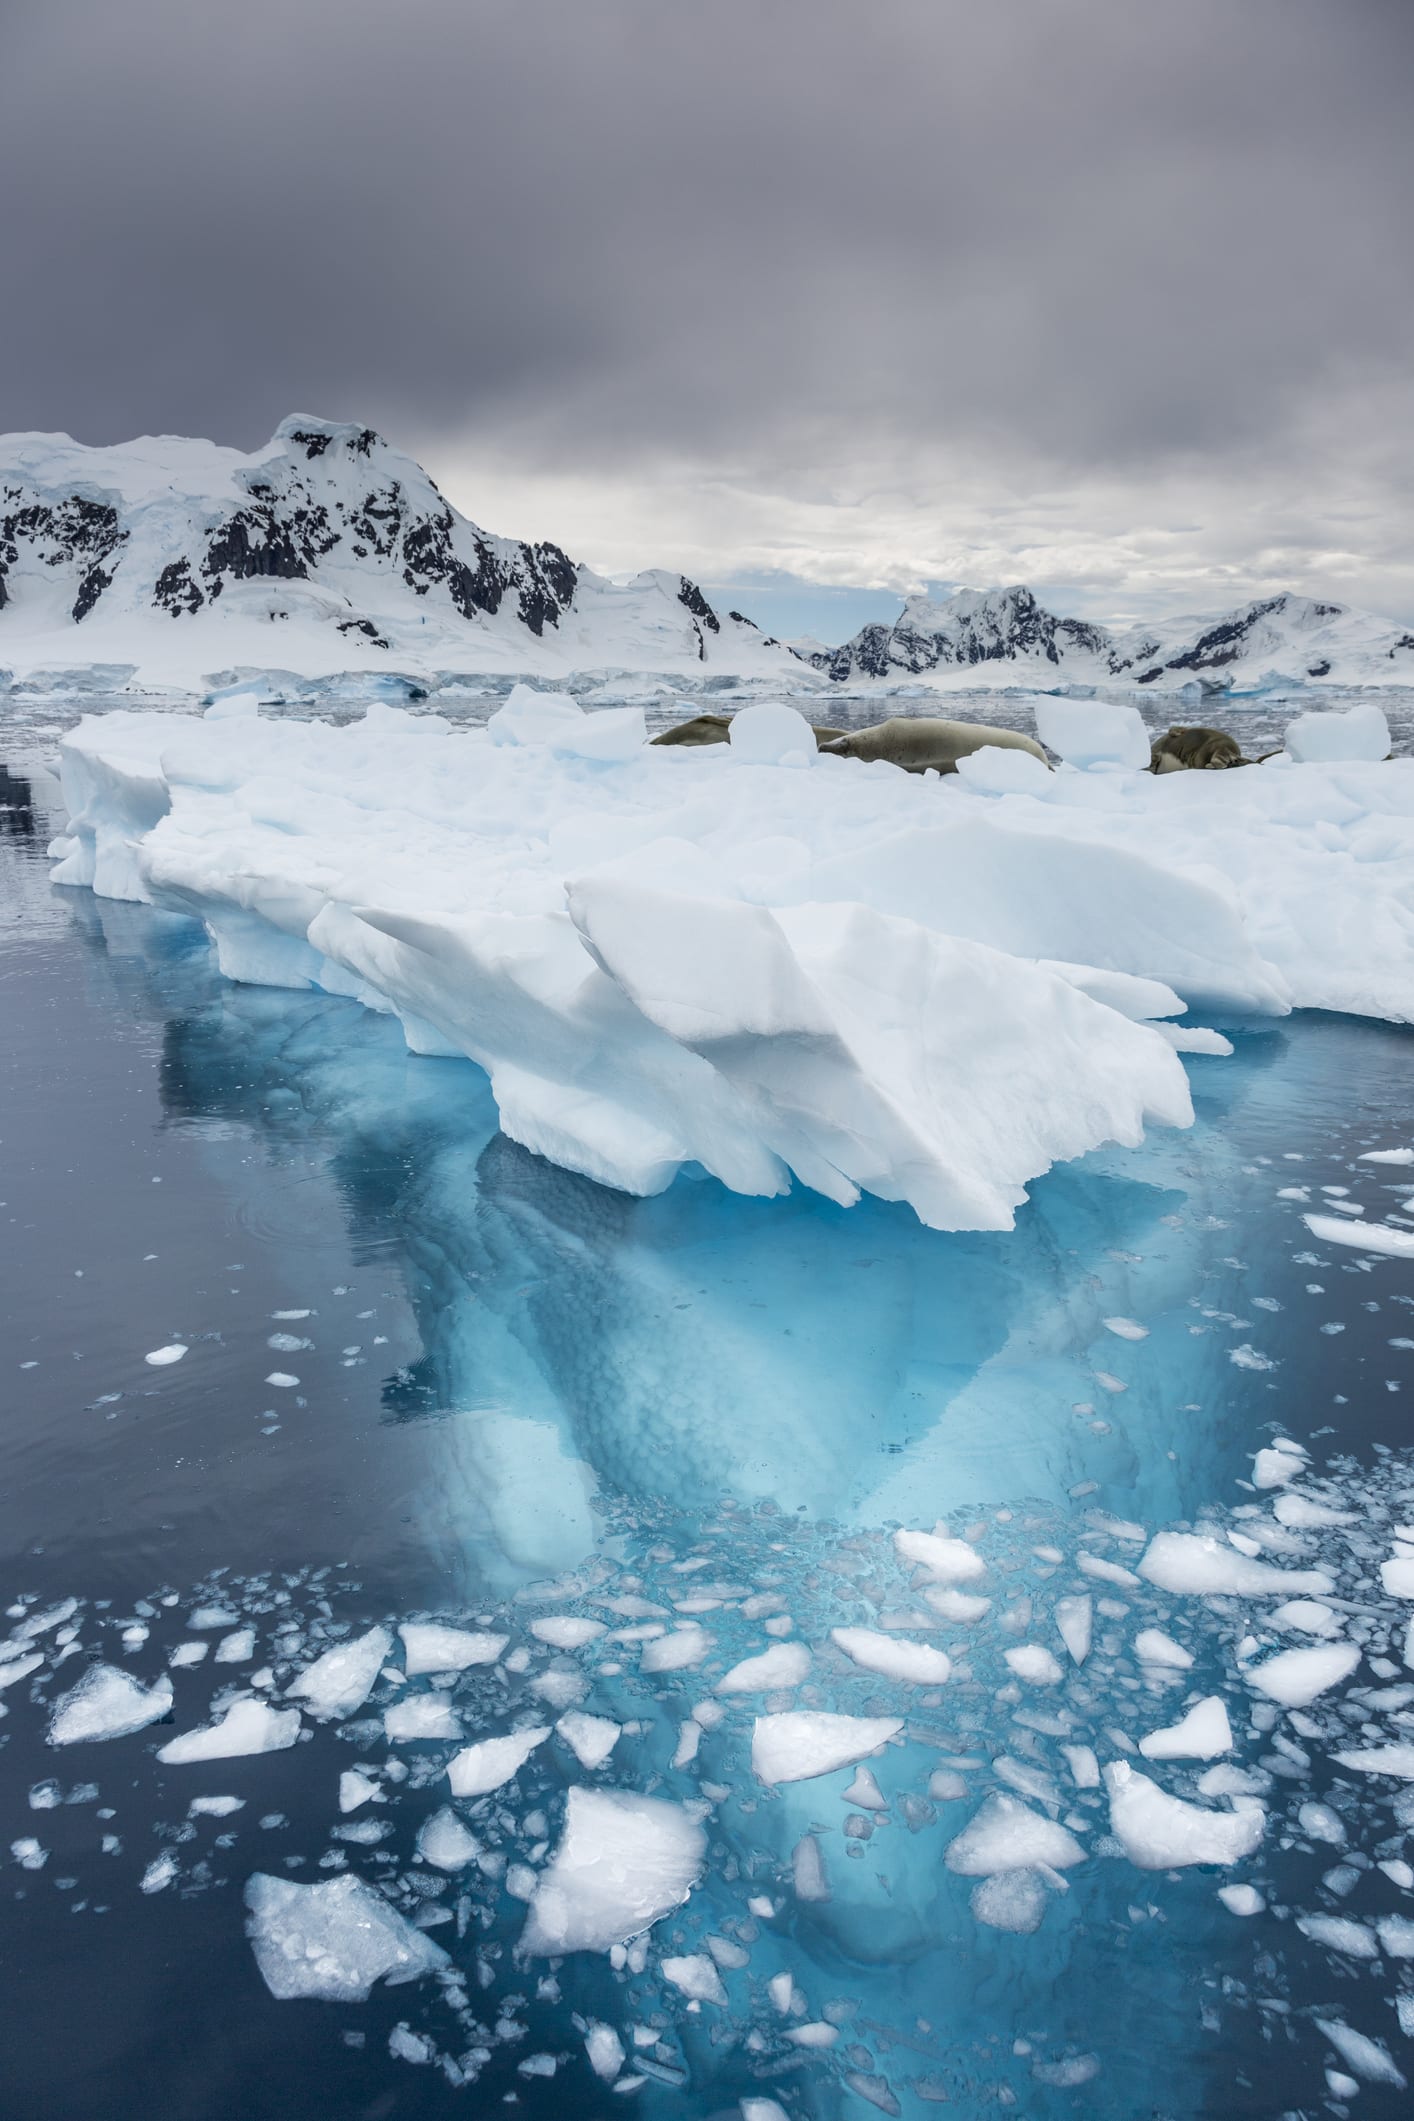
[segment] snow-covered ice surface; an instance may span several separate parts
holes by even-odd
[[[191,921],[45,886],[33,855],[8,903],[23,917],[0,943],[11,1079],[3,1211],[24,1234],[7,1283],[3,1674],[4,1936],[18,2023],[86,1999],[84,2041],[10,2043],[0,2079],[14,2109],[151,2116],[218,2063],[229,2108],[289,2121],[312,2112],[525,2113],[844,2121],[932,2112],[1265,2117],[1323,2109],[1332,2070],[1351,2112],[1400,2114],[1414,2054],[1414,1664],[1414,1481],[1401,1414],[1414,1383],[1414,1283],[1400,1258],[1317,1238],[1306,1214],[1399,1227],[1409,1171],[1365,1160],[1414,1139],[1406,1033],[1320,1014],[1237,1024],[1234,1056],[1190,1061],[1196,1122],[1050,1171],[1010,1232],[936,1233],[899,1203],[737,1195],[689,1175],[649,1200],[607,1191],[506,1141],[482,1077],[464,1061],[409,1057],[399,1026],[350,997],[223,983]],[[98,1664],[173,1692],[169,1721],[54,1750],[52,1710]],[[175,1738],[224,1725],[244,1702],[295,1742],[200,1763],[159,1757]],[[459,1795],[447,1770],[467,1749],[511,1741],[519,1759],[494,1785]],[[299,1340],[297,1388],[267,1390],[275,1333]],[[341,1711],[334,1697],[371,1635],[367,1697]]]

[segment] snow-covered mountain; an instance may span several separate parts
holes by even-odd
[[[717,613],[694,582],[658,569],[619,585],[578,566],[558,546],[494,537],[456,512],[422,469],[367,428],[295,416],[281,423],[268,447],[248,455],[204,441],[159,436],[105,449],[85,447],[62,435],[20,434],[0,439],[0,663],[18,673],[99,665],[118,682],[198,688],[247,671],[408,674],[628,671],[780,679],[805,675],[799,660],[738,613]]]
[[[1350,685],[1414,683],[1414,633],[1343,605],[1285,594],[1252,602],[1220,618],[1114,631],[1090,622],[1059,617],[1041,606],[1029,588],[1018,586],[984,592],[965,591],[939,602],[911,599],[894,625],[870,624],[839,648],[811,654],[810,664],[838,683],[921,680],[944,688],[1031,683],[1047,687],[1069,681],[1108,687],[1134,685],[1165,693],[1196,685],[1205,691],[1250,690],[1276,683]]]

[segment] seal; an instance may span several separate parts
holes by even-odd
[[[1150,771],[1157,774],[1183,770],[1221,770],[1248,764],[1237,741],[1227,732],[1205,726],[1173,726],[1161,737],[1156,738],[1152,744]]]
[[[985,724],[939,718],[899,716],[820,744],[821,753],[869,761],[884,760],[914,774],[932,770],[944,774],[955,773],[960,759],[986,747],[1023,750],[1045,764],[1049,763],[1039,742],[1021,732]]]
[[[704,713],[662,732],[650,740],[652,745],[663,746],[699,747],[729,742],[731,716]],[[818,748],[824,748],[826,743],[845,734],[841,729],[812,724]]]

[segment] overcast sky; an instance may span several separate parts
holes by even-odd
[[[920,584],[1029,580],[1066,608],[1109,617],[1216,607],[1277,585],[1326,591],[1414,620],[1414,0],[585,0],[2,0],[0,41],[0,426],[64,429],[95,443],[146,431],[196,432],[252,448],[292,409],[367,420],[423,460],[455,502],[491,529],[551,539],[606,571],[659,563],[758,595],[834,584],[855,594],[817,600],[823,628]]]

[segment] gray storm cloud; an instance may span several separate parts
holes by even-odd
[[[239,10],[148,0],[12,0],[1,30],[0,425],[65,428],[93,442],[154,430],[201,432],[251,447],[293,406],[368,419],[435,457],[438,438],[590,477],[690,462],[798,505],[945,477],[948,462],[996,460],[1014,493],[1075,474],[1136,495],[1154,478],[1255,477],[1303,452],[1307,492],[1330,476],[1348,520],[1367,510],[1386,544],[1408,503],[1414,131],[1408,124],[1414,9],[1395,0],[1009,0],[1009,4],[860,0],[403,0],[246,0]]]

